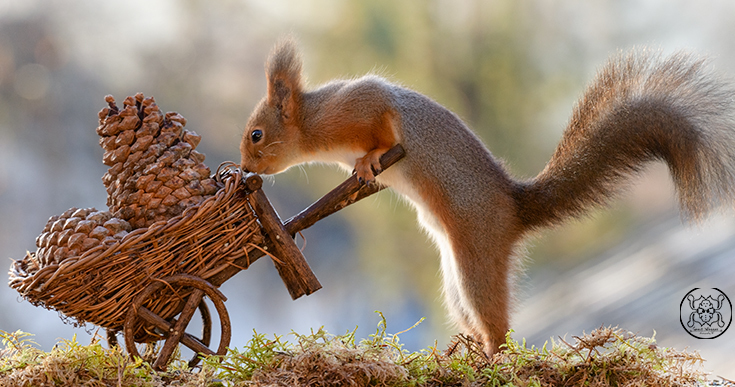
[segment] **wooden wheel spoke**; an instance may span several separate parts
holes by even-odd
[[[186,328],[202,299],[204,292],[199,289],[195,289],[188,299],[178,319],[169,330],[163,347],[160,352],[158,357],[153,365],[153,369],[160,369],[164,368],[170,357],[180,342],[182,337],[185,333]]]
[[[172,324],[167,321],[151,311],[145,307],[140,307],[138,310],[138,316],[142,318],[145,321],[151,324],[155,327],[162,331],[167,332],[172,328]]]
[[[190,349],[197,353],[201,353],[207,355],[213,355],[216,353],[210,349],[197,338],[190,334],[186,333],[181,337],[181,343]]]
[[[195,312],[197,308],[201,302],[204,295],[203,291],[199,289],[195,289],[189,298],[184,308],[180,314],[178,320],[175,324],[174,330],[178,332],[179,335],[183,334],[187,325],[188,325]]]

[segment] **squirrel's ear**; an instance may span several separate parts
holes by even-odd
[[[278,44],[272,51],[266,64],[267,89],[267,100],[268,104],[277,108],[285,121],[291,120],[296,116],[301,105],[302,86],[301,81],[301,59],[297,50],[296,45],[293,39],[286,39]]]

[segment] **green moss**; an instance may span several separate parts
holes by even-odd
[[[252,339],[243,347],[231,349],[225,356],[206,358],[200,368],[191,371],[178,356],[169,366],[167,372],[154,372],[148,363],[140,359],[133,360],[119,347],[105,348],[98,342],[82,346],[74,339],[61,341],[49,352],[41,351],[27,332],[0,333],[4,347],[0,352],[0,386],[217,386],[435,386],[626,386],[630,385],[673,386],[691,385],[703,381],[699,369],[703,360],[697,353],[682,352],[656,346],[654,338],[639,337],[616,328],[601,328],[576,338],[574,345],[560,339],[540,348],[528,348],[524,340],[517,342],[508,335],[502,352],[488,360],[477,342],[466,336],[456,336],[446,351],[435,346],[416,352],[404,350],[399,338],[405,331],[394,334],[386,333],[386,322],[382,315],[375,333],[368,338],[357,341],[354,331],[341,335],[332,335],[321,329],[305,334],[292,333],[293,339],[290,343],[281,336],[268,336],[255,332]]]

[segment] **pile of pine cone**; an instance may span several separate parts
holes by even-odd
[[[103,163],[110,167],[102,179],[108,193],[107,204],[110,211],[98,211],[94,208],[82,209],[73,208],[60,215],[51,217],[36,241],[37,250],[27,271],[34,271],[49,265],[58,264],[70,257],[79,256],[98,246],[112,246],[134,229],[147,227],[158,221],[165,221],[182,213],[186,208],[199,203],[216,192],[219,187],[210,176],[210,170],[203,162],[206,157],[195,149],[202,138],[194,132],[183,129],[187,121],[176,112],[161,113],[153,98],[145,98],[140,92],[134,97],[128,97],[124,100],[122,109],[118,108],[112,95],[105,98],[108,106],[100,111],[97,132],[101,137],[100,144],[104,150]]]

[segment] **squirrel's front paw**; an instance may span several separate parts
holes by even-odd
[[[358,181],[362,184],[366,184],[371,182],[375,180],[375,175],[373,172],[371,164],[368,162],[361,162],[362,159],[359,159],[355,166],[355,172],[358,178]]]
[[[356,160],[355,169],[359,182],[367,184],[374,181],[376,175],[382,172],[382,170],[379,159],[386,150],[378,149],[369,152],[364,156]]]

